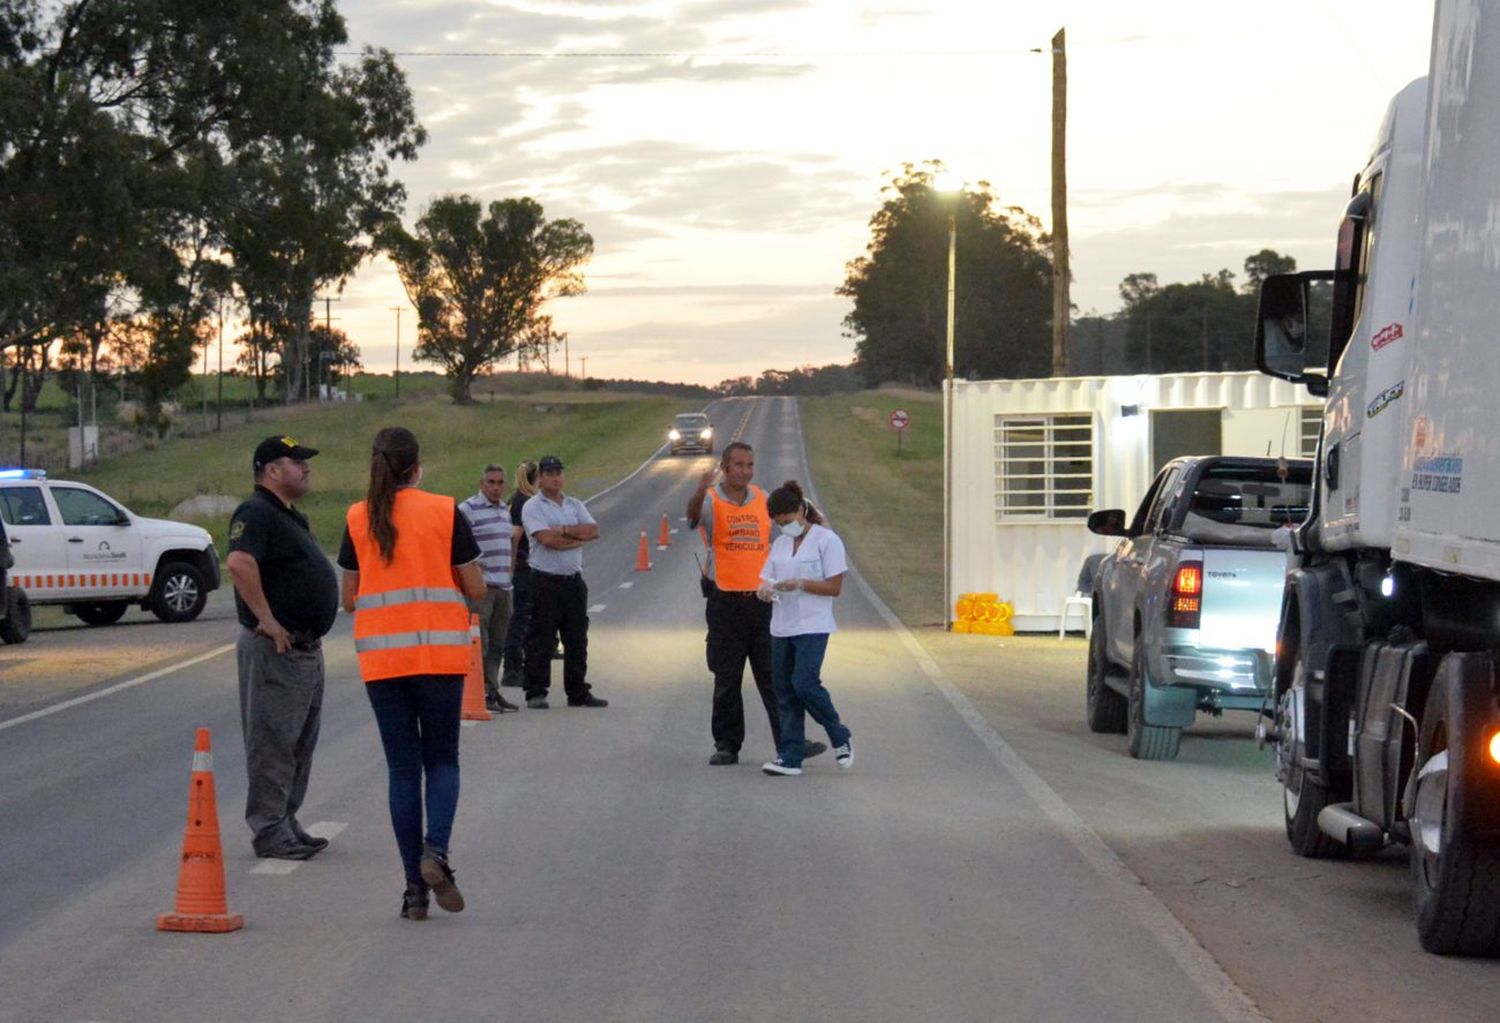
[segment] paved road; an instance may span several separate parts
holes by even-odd
[[[857,768],[845,775],[824,758],[800,779],[768,779],[752,766],[708,768],[708,691],[692,546],[681,531],[648,574],[632,571],[640,529],[655,535],[663,510],[677,518],[704,459],[662,459],[593,504],[607,539],[588,550],[594,614],[591,677],[611,709],[527,711],[464,731],[464,789],[453,852],[470,909],[415,925],[396,918],[401,877],[385,814],[382,760],[343,625],[330,643],[327,717],[305,819],[336,835],[328,853],[285,874],[258,873],[237,813],[243,793],[231,663],[225,656],[5,730],[0,748],[0,809],[7,824],[0,871],[0,1018],[17,1020],[390,1019],[658,1020],[911,1019],[1249,1019],[1214,967],[1154,903],[1090,858],[920,673],[913,656],[856,587],[846,594],[827,672],[860,742]],[[224,937],[156,935],[150,923],[171,902],[193,727],[214,728],[231,907],[246,916],[246,930]],[[730,403],[714,412],[721,432],[754,442],[764,481],[805,475],[794,403],[763,399]],[[767,726],[753,715],[747,761],[771,756]]]

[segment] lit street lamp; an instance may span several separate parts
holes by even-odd
[[[951,598],[953,468],[954,338],[956,276],[956,212],[963,193],[964,181],[949,171],[943,171],[934,181],[935,191],[947,201],[949,229],[944,398],[943,581],[944,631],[952,631],[953,609]]]

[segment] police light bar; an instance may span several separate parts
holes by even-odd
[[[23,479],[33,479],[46,480],[46,471],[39,469],[5,468],[0,470],[0,480]]]

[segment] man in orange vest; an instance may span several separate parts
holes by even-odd
[[[735,765],[745,736],[742,682],[747,659],[769,721],[776,750],[781,748],[779,715],[771,680],[771,604],[756,598],[761,569],[770,549],[771,523],[764,492],[750,482],[754,472],[754,452],[749,444],[735,441],[724,448],[719,466],[704,473],[686,509],[689,528],[697,528],[708,551],[704,572],[705,582],[708,668],[714,675],[711,727],[715,750],[708,762],[712,765]],[[804,746],[804,760],[827,750],[824,743],[809,741]]]

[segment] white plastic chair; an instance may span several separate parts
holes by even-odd
[[[1090,596],[1099,565],[1105,555],[1097,553],[1086,556],[1082,564],[1073,594],[1065,598],[1060,612],[1059,639],[1065,638],[1070,612],[1075,608],[1079,609],[1083,617],[1083,626],[1086,638],[1091,638],[1092,626],[1092,601]]]

